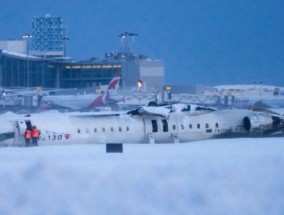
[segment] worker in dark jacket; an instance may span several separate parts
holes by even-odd
[[[31,130],[30,129],[26,129],[25,134],[25,142],[26,146],[29,146],[30,145],[31,135],[32,137]]]
[[[37,126],[33,126],[32,131],[31,135],[32,133],[32,141],[33,145],[38,146],[38,139],[40,135],[40,131],[35,127]]]

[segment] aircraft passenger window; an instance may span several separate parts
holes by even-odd
[[[209,128],[209,124],[207,122],[206,124],[206,128]]]
[[[95,134],[97,131],[97,129],[95,127],[94,130]]]
[[[163,119],[162,121],[163,127],[163,132],[168,132],[168,125],[167,120]]]
[[[173,124],[173,130],[177,129],[176,128],[175,124],[174,126]]]
[[[189,128],[192,129],[192,124],[189,124]]]
[[[77,129],[77,133],[80,133],[80,129]]]
[[[197,127],[199,130],[200,128],[200,124],[198,122]]]
[[[182,131],[184,128],[184,126],[182,124],[181,127]]]
[[[89,133],[89,129],[87,127],[86,129],[86,133]]]
[[[112,127],[110,129],[112,133],[114,130],[114,128]]]
[[[215,126],[217,129],[219,127],[218,123],[216,123]]]
[[[127,131],[129,131],[129,127],[127,125],[126,130]]]
[[[158,129],[157,120],[151,120],[152,124],[152,132],[158,132]]]
[[[102,132],[105,132],[105,128],[102,128]]]
[[[120,133],[122,130],[122,128],[120,126],[118,130],[119,130]]]

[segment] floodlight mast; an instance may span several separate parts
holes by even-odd
[[[118,36],[121,40],[121,53],[126,54],[130,52],[130,53],[134,51],[133,49],[135,40],[134,38],[137,36],[139,36],[139,34],[135,33],[124,32],[118,35]],[[128,38],[131,37],[132,39],[131,44],[129,50],[128,49]]]
[[[31,35],[27,33],[22,36],[25,41],[26,39],[26,59],[27,57],[26,64],[27,64],[26,67],[26,76],[27,80],[26,81],[27,87],[30,87],[30,78],[29,63],[29,40],[32,39],[32,35]]]

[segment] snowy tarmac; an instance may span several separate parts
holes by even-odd
[[[214,214],[250,214],[284,214],[284,138],[241,138],[235,139],[209,140],[178,144],[124,144],[124,153],[110,154],[105,153],[105,145],[88,145],[50,146],[23,148],[14,147],[0,148],[0,214],[11,215],[17,214],[26,215],[51,214],[66,215],[89,214],[108,215],[123,214],[140,215],[175,214],[179,215]]]

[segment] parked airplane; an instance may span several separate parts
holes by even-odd
[[[264,96],[279,95],[283,95],[284,93],[284,89],[283,87],[267,85],[263,85],[261,82],[260,84],[248,85],[222,85],[216,86],[214,87],[216,91],[217,92],[221,93],[224,95],[244,96]]]
[[[119,85],[120,77],[122,76],[118,72],[110,82],[106,91],[98,95],[92,94],[67,95],[57,95],[43,96],[41,100],[42,104],[48,104],[61,107],[66,108],[73,110],[90,110],[96,108],[94,107],[102,106],[111,105],[123,100],[123,96],[116,95],[117,90]]]
[[[21,116],[11,113],[7,113],[1,116],[0,131],[0,145],[13,146],[24,145],[24,140],[23,136],[26,128],[34,125],[41,130],[39,145],[70,144],[78,144],[89,143],[96,144],[100,143],[107,144],[112,143],[116,144],[127,143],[171,143],[186,142],[211,138],[242,136],[270,135],[283,130],[283,116],[272,113],[257,112],[249,110],[225,110],[215,111],[207,109],[192,108],[189,104],[183,108],[161,107],[143,107],[130,111],[122,113],[96,113],[92,112],[78,113],[60,113],[56,111],[50,111],[32,115],[25,116]]]
[[[284,96],[282,95],[275,96],[271,95],[272,96],[235,96],[233,99],[232,106],[238,108],[247,108],[251,109],[256,107],[259,108],[284,108]]]

